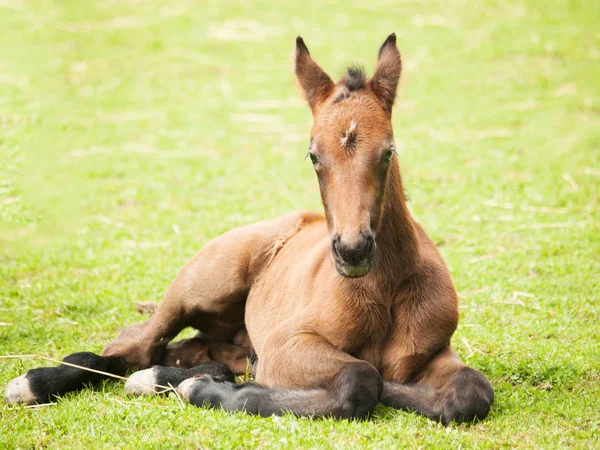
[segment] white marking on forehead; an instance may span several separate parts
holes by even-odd
[[[350,142],[348,141],[352,141],[355,134],[357,125],[355,121],[351,120],[348,127],[345,132],[344,132],[340,138],[340,143],[342,147],[347,147]]]
[[[349,127],[347,131],[347,133],[352,133],[356,128],[356,123],[353,119],[352,121],[351,119]]]

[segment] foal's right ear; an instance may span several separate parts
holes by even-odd
[[[304,92],[308,102],[314,114],[319,105],[330,95],[334,88],[334,83],[331,79],[319,66],[311,57],[309,51],[302,38],[299,35],[296,40],[295,61],[295,74]]]
[[[371,88],[386,110],[391,114],[395,98],[402,67],[401,57],[398,49],[396,45],[396,36],[393,32],[385,41],[381,47],[378,54],[378,60],[374,74],[370,81]]]

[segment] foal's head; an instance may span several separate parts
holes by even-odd
[[[380,48],[374,74],[369,80],[360,68],[351,67],[340,81],[336,83],[314,62],[302,38],[298,37],[296,42],[295,71],[312,111],[314,120],[308,154],[318,177],[322,199],[332,240],[332,251],[338,272],[345,277],[359,277],[367,274],[371,268],[375,249],[375,237],[380,227],[384,194],[388,172],[395,154],[391,118],[391,114],[401,70],[401,59],[396,44],[396,36],[392,33]]]

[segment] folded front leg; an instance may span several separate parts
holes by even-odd
[[[458,357],[450,348],[445,348],[429,360],[416,376],[412,383],[402,384],[389,381],[384,382],[384,387],[380,400],[384,405],[415,412],[446,425],[453,422],[459,423],[482,420],[488,415],[494,399],[494,391],[492,386],[483,374],[463,364]]]

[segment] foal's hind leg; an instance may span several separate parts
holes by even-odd
[[[24,375],[12,380],[5,389],[4,398],[7,404],[22,403],[31,404],[52,401],[54,397],[82,388],[87,384],[94,384],[113,375],[124,376],[126,372],[147,367],[162,356],[162,351],[172,337],[184,328],[175,321],[164,322],[158,327],[154,324],[156,315],[148,321],[131,325],[125,328],[114,341],[112,341],[100,355],[89,352],[80,352],[69,355],[63,361],[68,364],[62,364],[57,367],[47,367],[30,370]],[[152,339],[157,327],[165,334],[163,339]]]
[[[227,366],[236,374],[242,374],[246,372],[249,358],[251,358],[253,351],[248,339],[246,329],[242,328],[233,338],[233,343],[212,339],[207,337],[202,333],[198,333],[195,337],[172,342],[167,346],[159,363],[162,366],[172,367],[191,368],[205,362],[212,361],[221,363]]]
[[[136,395],[153,395],[166,392],[165,387],[175,387],[184,380],[199,375],[209,375],[216,380],[234,382],[236,374],[243,374],[247,371],[253,348],[242,345],[238,336],[247,334],[245,328],[237,333],[233,343],[211,340],[199,333],[196,337],[175,342],[168,345],[159,364],[147,369],[136,372],[129,377],[125,385],[125,393]]]
[[[10,404],[17,403],[31,404],[52,401],[55,397],[80,389],[88,384],[96,384],[102,380],[111,378],[111,375],[124,376],[129,371],[144,367],[145,361],[152,361],[159,353],[148,353],[148,348],[140,337],[145,335],[150,322],[145,322],[132,325],[124,329],[117,338],[109,344],[106,351],[99,355],[89,352],[80,352],[72,354],[63,359],[64,364],[54,367],[44,367],[30,370],[25,374],[12,380],[5,389],[4,396],[5,402]]]

